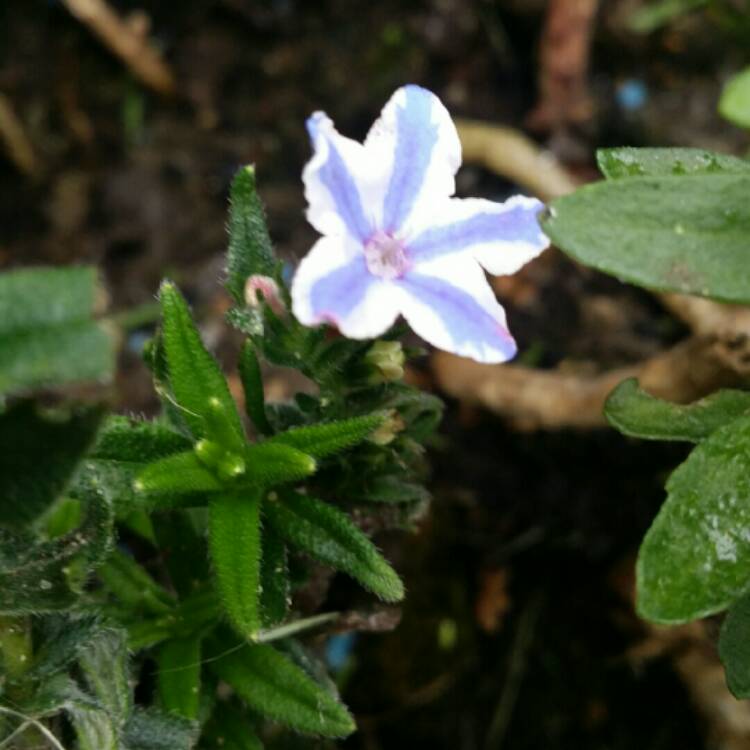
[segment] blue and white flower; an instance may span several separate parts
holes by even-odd
[[[549,245],[536,219],[543,206],[537,199],[516,196],[503,203],[454,197],[456,172],[461,164],[461,147],[455,127],[445,107],[433,93],[411,84],[395,91],[362,144],[340,135],[329,118],[321,111],[310,117],[307,124],[315,153],[303,172],[310,223],[323,235],[301,262],[292,284],[293,313],[305,326],[331,322],[348,338],[367,339],[384,333],[401,313],[417,335],[441,349],[488,363],[503,362],[515,356],[516,344],[507,327],[505,312],[496,299],[481,267],[495,275],[512,274]]]

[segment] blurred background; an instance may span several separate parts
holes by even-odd
[[[715,112],[722,84],[750,58],[750,9],[744,0],[598,0],[182,0],[4,0],[0,5],[0,269],[33,264],[94,263],[102,270],[111,310],[126,329],[118,382],[112,396],[120,411],[151,414],[157,406],[139,353],[155,322],[154,295],[161,277],[175,278],[196,309],[208,342],[233,369],[236,342],[222,319],[228,304],[221,286],[228,186],[237,167],[253,161],[277,252],[292,263],[309,249],[316,235],[306,223],[300,172],[310,153],[303,121],[313,110],[325,109],[344,134],[361,139],[394,89],[411,81],[435,90],[453,114],[482,124],[462,127],[467,160],[458,177],[458,194],[502,200],[518,191],[548,199],[597,176],[594,151],[605,145],[681,145],[742,154],[748,137]],[[408,376],[448,400],[442,438],[431,447],[433,505],[411,534],[389,533],[378,540],[404,576],[410,591],[397,630],[398,612],[380,611],[358,631],[329,642],[327,656],[361,730],[342,745],[370,750],[396,747],[633,749],[750,748],[750,711],[726,694],[709,623],[658,631],[639,622],[632,610],[633,555],[662,499],[665,474],[685,454],[683,448],[630,442],[606,428],[600,416],[600,391],[686,335],[654,297],[578,266],[552,249],[516,276],[494,281],[522,353],[517,365],[478,374],[458,359],[424,358]],[[541,369],[555,378],[533,382],[546,407],[524,411],[523,385]],[[295,388],[279,373],[269,373],[269,397],[282,398]],[[477,382],[497,384],[492,398],[477,397]],[[315,742],[285,738],[278,746],[313,747]],[[343,585],[333,596],[355,596]]]

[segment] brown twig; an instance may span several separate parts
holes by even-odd
[[[34,178],[38,176],[41,170],[41,166],[35,154],[34,148],[21,121],[16,114],[9,98],[0,92],[0,139],[5,145],[8,155],[20,172],[29,177]]]
[[[436,380],[443,391],[466,402],[481,405],[493,412],[510,418],[519,429],[558,428],[562,427],[589,428],[605,425],[602,409],[607,396],[618,383],[629,377],[638,377],[643,387],[654,395],[680,402],[690,402],[705,395],[718,387],[736,384],[741,378],[716,356],[713,338],[709,337],[691,337],[673,348],[639,364],[612,370],[593,376],[538,370],[517,365],[487,366],[445,353],[437,353],[433,356],[432,365]]]
[[[103,0],[63,0],[64,4],[72,14],[88,27],[116,55],[121,58],[137,77],[145,84],[159,93],[166,95],[174,94],[176,88],[174,76],[158,51],[150,42],[147,35],[147,23],[133,24],[122,18]]]

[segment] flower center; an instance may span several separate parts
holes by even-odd
[[[385,232],[378,230],[367,242],[364,247],[364,252],[367,268],[374,275],[389,280],[397,278],[404,274],[408,268],[408,261],[403,243]]]

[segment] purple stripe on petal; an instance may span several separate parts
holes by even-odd
[[[516,354],[517,349],[514,339],[508,330],[500,323],[468,293],[444,280],[433,276],[410,272],[399,282],[406,291],[438,315],[455,345],[456,350],[460,350],[463,344],[474,344],[479,348],[484,346],[503,353],[507,360]]]
[[[403,88],[406,98],[405,104],[397,108],[396,125],[396,147],[393,163],[393,169],[384,201],[383,228],[389,232],[397,231],[409,214],[422,187],[438,137],[438,126],[432,122],[432,108],[434,95],[424,89],[414,85],[409,85]]]
[[[364,255],[357,255],[349,263],[334,270],[314,283],[310,291],[310,304],[314,315],[320,320],[324,320],[336,324],[349,315],[363,299],[370,285],[376,280],[367,269]]]
[[[500,243],[510,243],[519,242],[538,247],[547,245],[548,241],[541,229],[537,217],[544,206],[540,201],[532,203],[516,205],[503,212],[482,211],[452,224],[430,228],[421,233],[408,243],[407,252],[410,260],[417,262],[425,262],[453,252],[461,251],[476,245],[495,242]]]
[[[373,232],[371,225],[364,213],[358,188],[354,179],[341,155],[337,149],[334,140],[328,137],[325,132],[321,133],[318,124],[326,116],[319,113],[308,118],[307,123],[308,132],[315,148],[317,138],[322,137],[326,139],[328,150],[327,158],[325,162],[319,169],[317,176],[333,198],[338,213],[344,221],[352,235],[361,241],[365,241]]]

